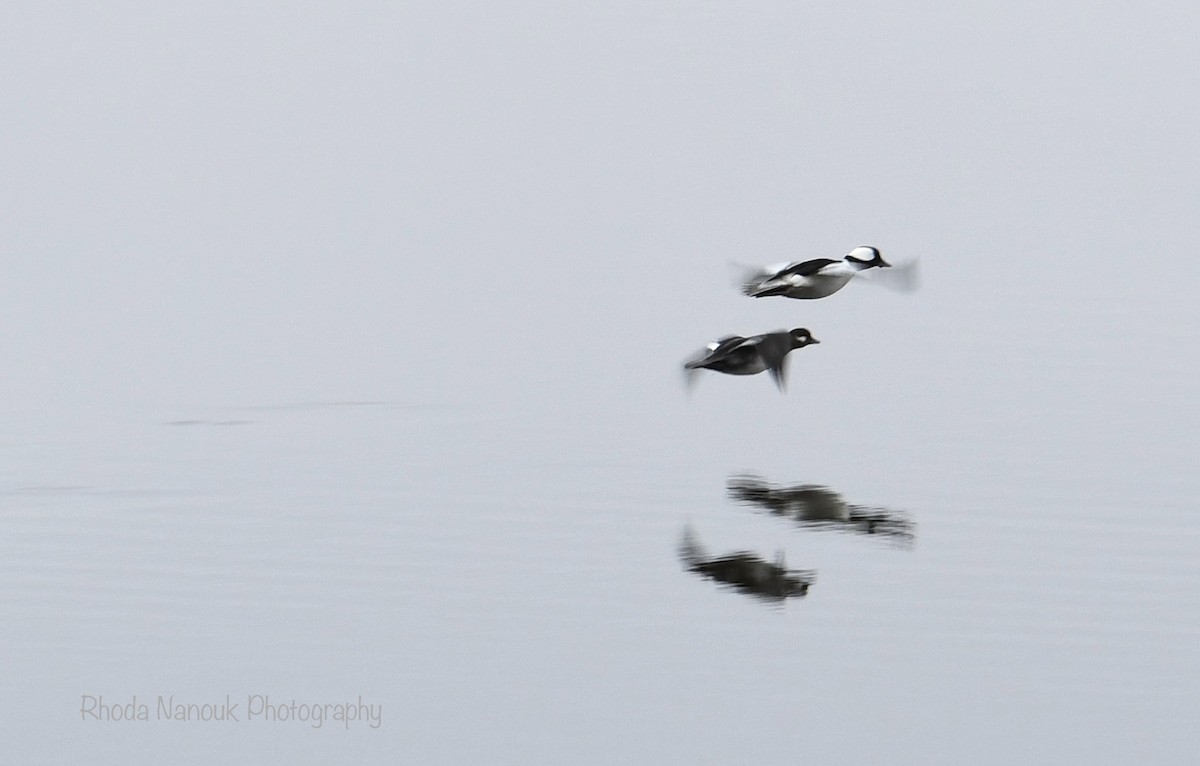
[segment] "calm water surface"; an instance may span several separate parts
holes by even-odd
[[[499,407],[467,402],[339,401],[202,407],[184,412],[85,411],[6,438],[0,537],[3,639],[11,706],[5,726],[28,744],[28,762],[94,757],[201,763],[237,752],[280,752],[297,762],[394,756],[401,762],[733,761],[782,755],[825,762],[1061,759],[1116,763],[1143,756],[1174,760],[1193,738],[1200,653],[1200,536],[1194,475],[1165,464],[1155,445],[1120,446],[1140,433],[1118,415],[1101,445],[1088,425],[1046,413],[1035,400],[988,407],[994,389],[938,384],[942,396],[917,395],[931,380],[966,379],[973,359],[965,342],[958,358],[927,349],[919,366],[897,370],[880,402],[828,412],[805,411],[806,394],[822,382],[817,355],[796,359],[792,395],[780,398],[765,379],[706,378],[689,400],[665,363],[650,396],[620,406],[600,386],[581,387],[578,405],[555,407],[516,397]],[[689,534],[712,560],[740,551],[803,573],[811,587],[789,599],[764,598],[689,569],[678,548]],[[359,702],[380,706],[380,725],[246,720],[249,696],[303,704]],[[240,701],[239,722],[157,720],[159,694],[195,704]],[[87,695],[120,705],[145,701],[151,721],[97,721],[80,713]],[[1072,364],[1047,356],[1067,378],[1091,374],[1086,346]],[[860,522],[869,515],[893,525],[870,530]]]

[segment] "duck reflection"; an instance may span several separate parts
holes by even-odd
[[[731,586],[740,592],[766,600],[782,602],[790,597],[805,596],[816,575],[815,570],[787,570],[782,550],[778,553],[774,562],[769,562],[749,552],[741,551],[718,557],[711,557],[698,541],[691,527],[685,527],[679,546],[679,555],[687,570],[697,574]]]
[[[906,513],[880,508],[848,504],[840,494],[823,485],[801,484],[788,487],[774,487],[759,476],[745,474],[732,476],[727,483],[728,494],[735,501],[764,508],[778,516],[789,517],[802,526],[833,528],[864,534],[879,535],[898,545],[911,546],[915,538],[915,525]]]

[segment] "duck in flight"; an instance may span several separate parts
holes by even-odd
[[[790,331],[779,331],[749,337],[727,336],[708,344],[704,352],[699,356],[685,363],[684,368],[689,386],[702,368],[735,375],[749,375],[769,371],[778,388],[782,391],[786,389],[786,357],[792,350],[819,343],[806,328],[797,328]]]
[[[882,259],[879,249],[869,246],[861,246],[855,248],[843,258],[838,260],[822,258],[753,270],[745,275],[741,287],[743,294],[753,297],[781,296],[799,299],[816,299],[829,296],[841,289],[859,272],[873,268],[891,266]]]

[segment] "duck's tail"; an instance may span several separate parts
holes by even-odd
[[[729,266],[733,274],[733,283],[743,295],[754,297],[761,297],[760,291],[768,286],[767,281],[773,272],[769,272],[760,267],[747,265],[734,262],[730,262]]]

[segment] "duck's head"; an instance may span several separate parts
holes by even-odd
[[[853,249],[844,259],[858,265],[860,269],[865,269],[875,267],[890,267],[890,265],[883,260],[880,252],[877,248],[870,246],[860,246]]]
[[[820,341],[814,338],[806,328],[797,328],[790,331],[789,334],[793,348],[801,348],[808,345],[821,343]]]

